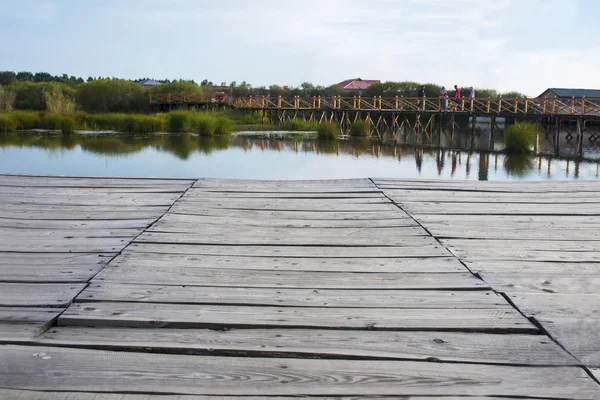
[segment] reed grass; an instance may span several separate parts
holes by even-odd
[[[184,111],[176,111],[168,113],[167,121],[168,119],[167,127],[168,131],[174,133],[187,133],[191,131],[192,127],[192,117],[191,113]]]
[[[369,136],[370,130],[371,130],[371,126],[369,122],[361,120],[358,120],[353,123],[350,129],[350,136],[355,137],[361,137],[363,138]]]
[[[184,133],[195,133],[208,136],[229,134],[233,131],[235,124],[231,118],[224,114],[208,112],[176,111],[166,114],[156,114],[152,115],[138,114],[110,113],[91,114],[86,112],[66,113],[27,111],[11,111],[2,113],[3,119],[3,126],[6,131],[22,129],[37,129],[60,130],[68,133],[73,132],[77,129],[96,130],[107,130],[128,133],[152,133],[161,132]],[[16,127],[12,126],[16,123]]]
[[[0,132],[6,133],[16,131],[18,128],[18,122],[16,118],[10,113],[0,113]]]
[[[335,123],[331,122],[324,122],[319,124],[317,128],[318,138],[324,140],[333,140],[337,138],[339,131],[338,127]]]
[[[60,129],[63,134],[71,134],[75,133],[76,127],[76,121],[74,117],[72,116],[62,116],[62,119],[60,123]]]
[[[518,154],[526,154],[531,153],[539,132],[539,128],[534,124],[527,122],[520,122],[522,123],[517,123],[506,128],[504,135],[505,146],[505,150],[507,153]]]
[[[30,111],[14,110],[9,113],[17,120],[18,125],[18,129],[28,130],[40,128],[41,122],[40,113],[36,111]]]
[[[285,122],[283,125],[283,129],[289,131],[316,131],[318,127],[317,123],[305,121],[299,119],[295,118]]]

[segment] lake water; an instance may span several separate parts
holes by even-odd
[[[373,177],[439,179],[498,180],[563,180],[574,179],[599,180],[599,161],[592,159],[577,162],[572,159],[547,156],[507,156],[501,153],[469,151],[462,145],[439,143],[435,146],[416,146],[412,144],[382,144],[372,141],[350,141],[320,142],[310,135],[291,136],[278,133],[240,134],[229,137],[204,138],[193,135],[128,135],[109,133],[84,133],[67,136],[50,132],[22,132],[14,134],[0,134],[0,173],[64,175],[158,177],[194,177],[279,180],[316,179],[331,179]]]

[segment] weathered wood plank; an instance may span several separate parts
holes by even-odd
[[[537,240],[524,240],[520,238],[501,240],[477,239],[442,239],[441,243],[445,245],[453,251],[460,252],[468,252],[477,249],[489,249],[491,248],[501,250],[513,249],[524,250],[578,252],[596,252],[600,247],[600,241],[582,241],[576,240],[554,241],[545,241],[541,238]]]
[[[549,334],[585,365],[593,367],[600,367],[600,342],[598,339],[598,332],[600,332],[600,319],[579,318],[566,315],[559,317],[548,317],[540,316],[536,318]]]
[[[390,180],[374,179],[376,186],[385,193],[389,191],[401,190],[442,191],[485,192],[531,193],[559,193],[586,192],[600,192],[598,185],[594,181],[588,182],[580,181],[576,182],[566,181],[555,182],[533,181],[522,184],[516,184],[513,182],[500,182],[456,181],[420,181],[414,180],[394,181]]]
[[[554,317],[589,318],[600,319],[600,310],[597,305],[600,305],[600,294],[596,293],[587,293],[583,294],[579,293],[540,293],[519,292],[508,295],[517,306],[521,312],[528,316],[534,316],[546,319]]]
[[[470,226],[466,224],[464,225],[442,226],[436,226],[426,225],[430,233],[434,236],[440,239],[491,239],[508,240],[512,239],[529,240],[540,240],[541,236],[539,232],[543,232],[543,240],[545,241],[600,241],[600,224],[597,229],[590,229],[590,227],[573,227],[565,228],[553,227],[549,229],[545,227],[533,225],[529,227],[500,227],[494,226],[492,230],[488,227]]]
[[[507,275],[514,274],[514,276],[521,274],[528,276],[532,274],[545,275],[562,275],[567,274],[572,275],[582,275],[597,274],[600,270],[600,268],[597,263],[580,263],[574,264],[566,262],[546,262],[524,261],[489,261],[466,261],[465,263],[471,271],[476,272],[483,273]]]
[[[377,188],[370,179],[361,178],[359,179],[344,179],[322,180],[289,180],[285,181],[277,180],[257,180],[223,179],[200,179],[192,186],[196,189],[199,188],[203,189],[212,188],[257,188],[281,191],[287,189],[333,188],[358,188],[376,190]]]
[[[298,220],[383,220],[401,218],[406,214],[398,208],[385,211],[372,211],[368,212],[356,211],[352,212],[334,211],[327,212],[311,211],[304,211],[284,210],[280,211],[264,210],[223,209],[198,208],[192,207],[184,210],[180,209],[174,209],[169,211],[176,214],[234,218],[269,219],[276,219],[283,220],[287,219]]]
[[[346,207],[350,206],[357,207],[366,206],[367,208],[379,205],[391,205],[393,204],[389,199],[382,195],[377,197],[341,198],[310,198],[306,197],[296,198],[282,198],[246,197],[242,198],[232,197],[208,196],[204,193],[193,193],[187,192],[178,202],[178,204],[189,206],[204,206],[213,208],[232,207],[238,208],[259,207],[267,208],[272,206],[277,207],[286,206],[293,209],[300,206],[313,206],[317,208],[332,206],[339,207]]]
[[[385,190],[385,194],[390,198],[396,202],[419,202],[424,200],[429,201],[434,200],[441,203],[452,202],[470,202],[479,203],[483,202],[504,203],[520,203],[553,204],[557,202],[564,203],[596,203],[600,202],[597,192],[580,192],[576,190],[572,192],[559,194],[551,192],[518,193],[519,184],[512,183],[512,187],[516,189],[516,192],[462,191],[436,190]]]
[[[66,307],[78,293],[82,291],[85,286],[84,284],[50,284],[16,283],[0,283],[0,306],[15,307],[13,306],[26,307]]]
[[[0,238],[0,252],[32,252],[53,253],[102,253],[119,252],[130,243],[133,238],[120,238],[122,237],[111,238],[37,238],[33,235],[29,238],[20,237],[12,238]]]
[[[581,251],[575,250],[571,251],[561,250],[542,250],[523,248],[515,248],[505,247],[497,248],[490,246],[489,248],[481,247],[476,247],[465,249],[452,249],[452,253],[464,261],[496,261],[500,260],[513,261],[561,262],[584,263],[596,262],[600,261],[600,251]]]
[[[95,280],[107,282],[125,282],[137,284],[152,284],[194,286],[211,286],[259,288],[294,288],[317,289],[357,289],[361,290],[398,289],[429,290],[437,289],[460,290],[471,290],[487,288],[487,284],[468,273],[447,273],[441,274],[431,273],[421,274],[397,273],[375,274],[332,272],[313,272],[309,273],[296,271],[261,271],[225,269],[193,268],[167,268],[161,267],[155,268],[141,267],[133,265],[126,268],[118,266],[109,265],[96,276]]]
[[[342,199],[353,200],[368,199],[387,199],[382,192],[377,190],[364,192],[329,192],[327,189],[320,192],[281,192],[277,191],[261,192],[238,192],[209,190],[205,189],[192,188],[186,192],[186,198],[232,199],[273,199],[271,200],[281,199],[285,201],[284,199]]]
[[[486,272],[481,274],[484,280],[497,290],[509,293],[531,292],[540,293],[583,294],[594,294],[598,292],[598,285],[600,285],[600,274],[596,273],[586,275],[582,274],[576,275],[572,275],[567,271],[563,274],[555,274],[551,275],[537,274],[520,274],[518,275]]]
[[[86,188],[90,187],[115,188],[151,188],[164,187],[175,188],[182,191],[190,187],[194,180],[160,179],[136,178],[106,178],[84,177],[43,176],[32,176],[0,175],[0,186],[19,187],[73,187]]]
[[[432,360],[492,364],[542,365],[548,366],[577,365],[578,361],[545,336],[516,334],[504,335],[471,333],[363,331],[342,332],[329,330],[298,330],[288,329],[266,330],[234,330],[222,331],[166,329],[100,328],[56,327],[43,334],[35,342],[53,346],[83,347],[97,349],[117,348],[129,351],[146,351],[150,349],[154,352],[184,354],[241,355],[336,358],[353,357],[431,361]]]
[[[0,358],[12,360],[10,364],[0,363],[0,387],[11,389],[107,392],[158,394],[254,395],[314,395],[391,396],[406,395],[462,395],[533,396],[537,397],[587,399],[597,397],[598,386],[582,369],[573,367],[538,368],[532,367],[463,365],[407,361],[403,362],[272,359],[184,356],[100,351],[47,347],[36,348],[37,357],[33,355],[29,347],[7,345],[0,348]]]
[[[57,239],[63,239],[68,240],[72,239],[95,238],[127,238],[132,239],[143,231],[141,228],[135,229],[91,229],[83,227],[79,229],[34,229],[6,228],[0,227],[0,240],[19,239],[35,238],[36,240]]]
[[[391,213],[396,212],[400,215],[404,215],[404,212],[395,205],[391,203],[365,204],[348,204],[344,203],[338,204],[332,201],[315,204],[307,201],[299,202],[287,202],[282,202],[266,203],[262,202],[258,203],[246,203],[228,204],[224,202],[177,202],[173,207],[173,212],[192,215],[204,212],[203,210],[215,210],[220,212],[220,210],[237,211],[259,211],[268,212],[275,211],[299,214],[304,213],[337,213],[363,213],[368,216],[373,212],[375,217],[379,213]]]
[[[216,214],[212,216],[190,215],[168,213],[161,218],[151,229],[156,229],[164,231],[189,232],[195,232],[199,230],[199,226],[208,228],[215,225],[220,226],[241,226],[256,227],[279,228],[289,227],[290,228],[325,228],[329,229],[342,228],[369,228],[392,227],[412,227],[419,226],[412,218],[398,214],[393,217],[395,218],[370,220],[366,219],[337,220],[303,219],[287,219],[239,217],[222,217]],[[2,224],[2,220],[0,220],[0,227]]]
[[[537,328],[511,307],[498,307],[490,309],[395,309],[373,308],[333,308],[226,306],[204,305],[200,308],[196,305],[137,303],[94,302],[96,303],[73,303],[58,319],[59,326],[107,326],[141,328],[153,327],[195,329],[202,328],[279,328],[283,327],[296,328],[354,329],[409,330],[507,332],[537,333]]]
[[[62,308],[18,307],[0,307],[0,340],[6,339],[9,340],[30,338],[42,333],[51,327],[58,316],[64,309]]]
[[[7,212],[20,213],[24,213],[32,211],[46,212],[50,214],[57,212],[87,213],[118,212],[122,213],[139,212],[153,213],[160,215],[167,210],[168,206],[148,206],[126,205],[119,206],[101,205],[71,205],[65,204],[49,205],[27,204],[17,203],[19,204],[2,204],[2,210]]]
[[[295,228],[259,228],[249,229],[225,227],[215,228],[207,228],[204,232],[191,233],[147,232],[136,238],[136,242],[168,244],[186,244],[219,245],[225,244],[236,245],[253,245],[296,246],[300,245],[313,246],[372,246],[419,247],[440,245],[437,240],[428,235],[424,229],[419,227],[397,228],[378,228],[374,229],[362,228],[325,229]]]
[[[415,247],[385,247],[375,246],[359,247],[341,246],[337,247],[309,246],[226,246],[179,244],[150,244],[137,242],[129,246],[128,251],[142,253],[211,255],[220,256],[283,257],[306,258],[312,257],[323,258],[336,258],[342,256],[349,258],[403,258],[414,257],[418,258],[433,257],[447,257],[451,255],[448,250],[441,246]]]
[[[156,270],[177,268],[190,269],[198,268],[219,269],[259,270],[276,271],[332,272],[387,273],[393,272],[400,273],[437,273],[466,272],[465,268],[456,258],[358,258],[297,258],[216,256],[168,254],[142,253],[135,253],[125,250],[121,256],[112,261],[111,265],[125,269],[131,267],[137,267],[141,269]]]
[[[148,399],[148,395],[130,395],[118,394],[79,392],[55,392],[47,391],[41,392],[20,390],[0,389],[0,395],[13,400],[143,400]],[[264,396],[228,396],[225,398],[221,396],[167,395],[152,395],[151,400],[248,400],[264,399]],[[396,396],[392,397],[372,396],[338,396],[332,397],[314,396],[310,396],[310,400],[431,400],[431,397],[409,396]],[[291,400],[298,399],[298,396],[291,396],[287,397],[277,396],[278,397],[269,396],[268,400]],[[475,397],[469,396],[469,400],[501,400],[501,398],[495,397]],[[448,397],[444,396],[443,400],[459,400],[464,399],[461,397]],[[523,397],[511,397],[511,399],[518,400],[528,400]]]
[[[130,211],[120,210],[117,206],[111,210],[99,211],[92,211],[82,210],[76,212],[72,210],[44,210],[40,209],[23,211],[8,210],[3,207],[0,210],[0,219],[8,219],[16,217],[20,220],[45,220],[49,221],[58,220],[133,220],[153,220],[159,218],[166,209],[161,212],[155,211],[146,211],[142,208]]]
[[[117,254],[77,254],[55,253],[2,253],[0,257],[0,281],[5,282],[24,282],[57,283],[86,282],[103,268]]]
[[[39,322],[20,323],[0,322],[0,343],[22,343],[27,341],[31,341],[50,327],[49,323],[37,321]]]
[[[77,302],[95,302],[100,301],[190,304],[253,305],[288,307],[331,307],[354,308],[420,308],[443,309],[451,308],[466,309],[511,307],[504,298],[490,291],[435,291],[383,290],[333,290],[258,288],[175,286],[154,284],[150,285],[138,285],[127,283],[93,283],[78,297]]]
[[[155,221],[157,217],[142,219],[90,220],[81,219],[57,220],[47,220],[23,219],[8,217],[10,218],[0,218],[0,227],[14,229],[14,228],[23,229],[56,229],[60,230],[85,229],[109,229],[113,230],[120,229],[144,229]]]
[[[434,215],[439,214],[462,215],[576,215],[580,216],[584,215],[595,216],[600,215],[600,204],[595,203],[591,204],[587,203],[575,204],[566,203],[562,204],[558,202],[550,204],[534,204],[526,203],[522,204],[506,203],[471,203],[465,202],[461,203],[457,202],[451,203],[429,202],[422,201],[418,203],[410,203],[406,202],[402,204],[402,208],[409,213]]]

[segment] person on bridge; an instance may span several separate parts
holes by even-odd
[[[475,99],[475,91],[473,87],[470,88],[469,99]]]
[[[455,100],[454,111],[458,111],[460,109],[461,99],[461,89],[456,85],[454,85],[455,93]]]
[[[440,93],[440,110],[446,112],[447,110],[448,93],[447,92],[444,86],[441,90]]]
[[[418,99],[419,97],[418,104],[419,102],[418,107],[423,110],[425,109],[425,94],[426,94],[425,90],[425,86],[423,85],[420,89],[418,93]]]

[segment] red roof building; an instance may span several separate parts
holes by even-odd
[[[381,82],[378,80],[364,80],[360,78],[355,78],[357,79],[352,79],[346,80],[336,85],[346,91],[359,92],[357,93],[361,94],[372,85]]]

